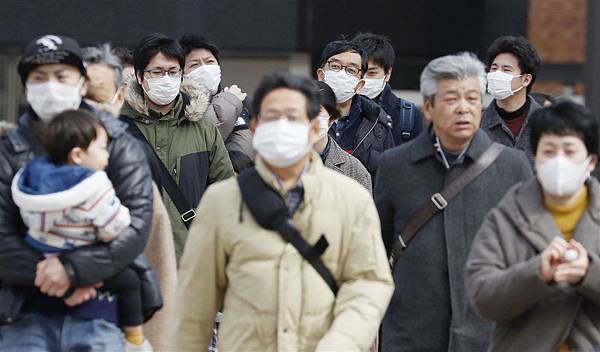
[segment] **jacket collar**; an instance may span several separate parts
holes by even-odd
[[[397,109],[401,108],[400,103],[400,99],[393,94],[391,87],[387,82],[384,88],[379,97],[378,102],[380,106],[384,107],[388,113],[391,113]]]
[[[435,157],[436,151],[432,139],[433,127],[431,124],[428,128],[428,133],[421,133],[415,138],[413,143],[410,144],[409,153],[411,161],[415,163],[428,157]],[[470,143],[464,155],[472,160],[476,160],[492,143],[492,140],[488,137],[486,133],[480,129],[478,129]]]
[[[515,197],[515,208],[509,205],[504,207],[507,212],[515,222],[520,223],[526,228],[525,235],[528,239],[539,251],[543,251],[547,245],[555,236],[562,236],[551,214],[546,209],[544,205],[543,192],[537,178],[532,178],[516,190]],[[591,231],[597,234],[600,229],[600,183],[593,176],[586,184],[588,187],[590,197],[587,211],[585,212],[576,229],[573,237],[585,246],[592,245],[585,233]]]
[[[186,80],[183,80],[180,89],[181,95],[176,99],[183,99],[183,116],[180,117],[191,121],[197,121],[203,118],[210,101],[210,95],[208,91],[202,87],[193,84]],[[126,82],[125,95],[125,103],[122,113],[134,119],[145,119],[150,113],[143,95],[142,90],[134,76]]]
[[[306,205],[311,203],[319,193],[320,183],[320,175],[324,167],[319,154],[315,151],[311,149],[310,156],[310,164],[307,170],[301,175],[300,180],[304,188],[304,200],[300,208],[300,210]],[[255,165],[256,170],[262,179],[271,187],[279,192],[283,198],[284,195],[279,190],[278,183],[275,176],[267,167],[264,160],[257,154]]]
[[[327,163],[332,165],[338,168],[342,165],[347,161],[347,156],[346,158],[347,153],[339,146],[331,136],[328,136],[330,144],[330,149],[326,157]]]
[[[483,116],[485,116],[484,121],[482,121],[482,126],[485,126],[487,128],[492,128],[499,125],[505,124],[504,120],[500,116],[497,110],[496,105],[496,99],[494,99],[488,106]],[[528,119],[532,112],[541,108],[541,107],[531,96],[527,96],[530,102],[530,107],[527,113],[527,117]]]

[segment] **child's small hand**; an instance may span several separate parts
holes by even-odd
[[[65,304],[72,307],[79,305],[91,299],[95,298],[97,293],[96,288],[92,286],[77,288],[70,297],[64,300]]]

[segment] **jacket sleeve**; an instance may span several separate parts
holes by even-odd
[[[506,261],[503,252],[503,248],[500,238],[505,236],[501,233],[499,223],[507,221],[497,208],[488,215],[476,236],[467,262],[465,276],[467,294],[472,306],[482,318],[492,321],[500,321],[509,320],[523,313],[541,300],[554,293],[557,289],[542,281],[539,275],[540,256],[536,255],[525,261],[510,265]]]
[[[252,140],[253,136],[251,131],[244,125],[242,129],[235,129],[229,136],[225,142],[226,148],[228,152],[234,151],[238,151],[246,155],[252,160],[254,160],[256,153],[252,145]]]
[[[356,203],[364,205],[354,214],[355,220],[350,228],[348,251],[344,256],[339,281],[340,287],[335,302],[333,313],[334,318],[330,327],[318,344],[316,350],[320,351],[343,350],[357,350],[366,351],[373,342],[382,319],[394,290],[394,285],[381,239],[379,222],[374,204],[367,192],[363,192],[365,198]]]
[[[577,292],[584,296],[595,304],[600,306],[600,258],[597,254],[588,253],[589,259],[589,263],[588,270],[583,280],[576,287]]]
[[[205,114],[208,120],[213,122],[216,126],[223,139],[226,140],[232,132],[235,126],[236,122],[242,111],[243,106],[241,101],[231,93],[222,91],[224,92],[216,94],[212,99]]]
[[[17,166],[13,164],[14,152],[5,139],[0,146],[0,280],[3,285],[32,287],[34,282],[37,263],[45,258],[40,252],[34,250],[24,242],[24,235],[26,230],[20,216],[19,211],[12,198],[11,191],[11,185],[12,179],[16,173]]]
[[[374,199],[378,212],[381,225],[381,230],[383,242],[385,246],[386,252],[389,257],[394,241],[394,212],[392,204],[389,198],[389,187],[388,182],[394,179],[393,175],[390,175],[389,167],[386,167],[388,163],[388,153],[384,153],[381,159],[375,182],[374,193]]]
[[[209,168],[208,185],[228,178],[234,175],[233,168],[227,151],[225,147],[223,139],[214,126],[207,124],[207,134],[206,140],[209,144],[208,147],[210,151],[209,154],[210,164]]]
[[[225,274],[226,258],[223,241],[219,236],[219,228],[216,222],[218,218],[215,214],[215,205],[220,201],[214,187],[210,187],[205,193],[199,205],[197,212],[205,215],[195,218],[190,230],[180,265],[176,303],[176,309],[173,328],[171,336],[171,350],[178,351],[199,351],[207,349],[210,341],[215,315],[222,303],[226,286],[226,278]]]
[[[109,163],[107,173],[115,189],[117,196],[128,210],[131,218],[131,224],[114,240],[108,243],[100,243],[78,248],[60,255],[59,259],[66,265],[70,265],[73,269],[71,275],[71,285],[76,287],[93,285],[117,274],[130,264],[144,249],[146,245],[152,217],[152,182],[151,175],[145,155],[139,142],[128,134],[124,133],[111,141]]]

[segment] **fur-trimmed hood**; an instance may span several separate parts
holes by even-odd
[[[197,121],[203,118],[210,102],[210,93],[203,87],[195,85],[184,79],[181,84],[180,90],[184,104],[184,118],[190,121]],[[127,104],[123,107],[126,109],[128,104],[136,115],[149,116],[149,111],[143,93],[141,86],[137,82],[136,78],[133,77],[125,82],[125,100]],[[131,116],[133,119],[137,116]]]

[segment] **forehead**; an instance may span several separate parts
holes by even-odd
[[[174,58],[170,58],[166,56],[161,52],[159,52],[151,58],[147,65],[147,67],[160,67],[167,68],[176,67],[180,67],[179,62],[179,61]]]
[[[335,61],[341,64],[346,66],[351,65],[355,66],[359,68],[361,67],[361,57],[359,53],[353,52],[348,51],[346,52],[341,53],[331,56],[328,61]]]
[[[197,48],[199,49],[194,49],[190,51],[186,57],[186,60],[192,61],[193,60],[206,60],[211,59],[216,60],[215,56],[214,56],[210,50],[203,48]]]
[[[514,55],[510,53],[499,53],[494,59],[492,65],[500,66],[501,67],[505,66],[506,67],[511,67],[515,69],[519,69],[519,62],[518,58]]]
[[[469,77],[464,79],[442,79],[437,82],[437,88],[438,94],[442,94],[454,92],[467,93],[475,91],[480,94],[480,83],[478,78],[474,77]]]
[[[272,110],[288,110],[292,109],[299,110],[306,110],[307,98],[299,91],[287,88],[278,88],[266,94],[261,103],[260,109],[261,111]]]
[[[108,66],[104,64],[91,64],[87,66],[87,74],[90,80],[91,81],[96,84],[109,83],[113,83],[115,78],[114,76],[115,74],[114,70]]]
[[[79,69],[73,66],[64,64],[47,64],[38,66],[31,71],[30,74],[32,73],[53,74],[61,72],[64,73],[69,73],[80,74]]]
[[[567,135],[561,136],[554,134],[543,134],[540,138],[539,144],[542,145],[565,146],[574,146],[581,147],[585,148],[585,145],[583,141],[580,137],[573,135]]]
[[[374,69],[378,68],[383,70],[383,66],[376,62],[372,59],[369,59],[368,64],[368,68],[370,69]]]

